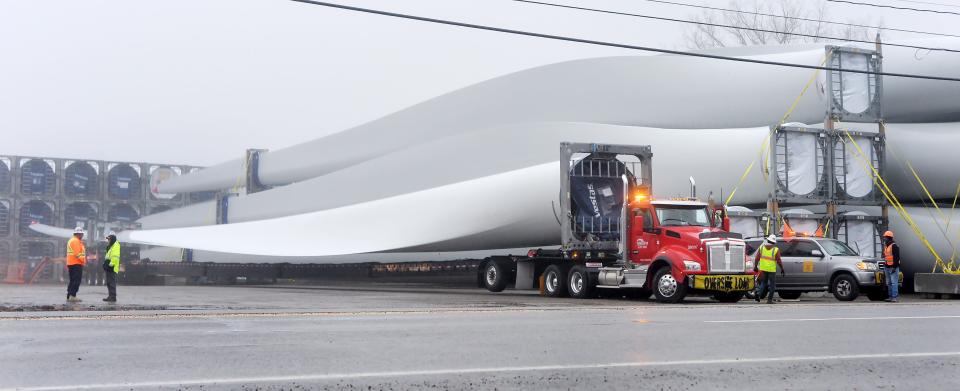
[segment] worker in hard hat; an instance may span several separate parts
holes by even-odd
[[[67,302],[78,302],[83,301],[76,297],[82,280],[83,268],[86,262],[86,251],[82,240],[84,235],[83,229],[78,227],[74,230],[73,237],[68,240],[67,247],[67,254],[66,261],[69,277],[69,281],[67,291]]]
[[[766,293],[768,294],[767,304],[772,304],[776,288],[776,274],[779,265],[780,273],[785,275],[779,250],[776,246],[776,235],[770,235],[765,239],[764,244],[757,252],[754,264],[754,272],[762,272],[762,275],[757,286],[756,301],[760,302],[762,296]]]
[[[884,270],[885,280],[888,286],[889,297],[885,301],[892,302],[899,302],[899,296],[898,287],[899,281],[900,261],[900,252],[898,244],[895,242],[893,232],[888,230],[883,234],[884,242]]]
[[[104,298],[103,301],[112,303],[117,301],[116,291],[117,273],[119,272],[120,258],[120,244],[113,233],[109,233],[105,238],[107,242],[104,258],[103,268],[104,268],[106,276],[106,283],[108,290],[108,297]]]

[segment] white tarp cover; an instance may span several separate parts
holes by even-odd
[[[816,232],[820,225],[816,219],[810,218],[802,218],[798,215],[806,214],[804,215],[813,215],[811,211],[804,209],[789,209],[781,212],[782,216],[793,231],[799,233],[805,233],[812,234]]]
[[[809,133],[789,132],[778,132],[777,137],[777,151],[783,151],[786,147],[786,164],[778,164],[776,168],[777,174],[781,184],[785,184],[790,192],[799,195],[806,195],[815,191],[824,173],[818,167],[818,160],[822,159],[821,149],[819,148],[817,135]],[[783,159],[782,155],[778,159]]]
[[[841,78],[843,87],[842,91],[834,91],[835,97],[841,102],[844,109],[849,112],[855,114],[862,113],[868,109],[870,104],[869,75],[861,73],[841,72]],[[866,54],[843,53],[840,58],[840,68],[854,70],[867,71],[869,64],[869,56]],[[836,94],[842,95],[838,98]]]
[[[758,217],[730,216],[730,228],[732,232],[738,233],[742,234],[744,238],[757,236],[763,234],[760,231],[760,223]],[[740,206],[731,206],[727,208],[728,212],[752,212],[752,210],[748,208]]]
[[[869,257],[877,257],[875,246],[877,237],[876,226],[873,221],[867,220],[857,220],[851,219],[845,221],[845,225],[846,243],[855,250],[862,256]],[[855,211],[846,213],[847,216],[867,216],[864,212]]]
[[[876,158],[876,151],[872,137],[852,137],[857,146],[851,144],[850,139],[845,137],[835,146],[835,153],[844,155],[844,164],[834,166],[835,173],[840,189],[853,198],[860,198],[868,195],[874,190],[873,173],[869,167],[872,165],[874,169],[878,169],[874,163]],[[859,152],[863,152],[862,157]]]

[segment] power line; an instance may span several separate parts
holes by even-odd
[[[785,19],[819,23],[834,25],[892,31],[919,34],[960,38],[960,35],[949,34],[899,28],[884,27],[860,24],[823,20],[819,20],[810,18],[796,17],[757,12],[753,12],[734,9],[714,7],[663,0],[641,0],[647,2],[671,5],[693,8],[735,13],[759,16],[773,17]]]
[[[945,7],[960,8],[960,5],[940,3],[927,1],[911,0],[894,0],[896,1],[908,3],[922,4],[929,5],[941,6]]]
[[[426,22],[467,28],[562,41],[589,44],[593,45],[676,55],[766,65],[816,70],[863,74],[916,79],[960,82],[960,78],[956,78],[937,76],[882,72],[876,72],[791,63],[725,56],[709,54],[640,46],[593,40],[502,28],[447,20],[392,12],[312,0],[289,0],[296,2],[332,8]]]
[[[924,9],[908,7],[903,7],[870,3],[859,2],[843,0],[825,0],[829,2],[840,3],[844,3],[854,5],[867,6],[881,8],[888,8],[892,9],[913,11],[918,12],[922,12],[942,14],[947,14],[960,16],[960,13],[957,12],[928,9]]]
[[[516,2],[554,7],[624,16],[628,16],[648,19],[673,22],[717,27],[724,28],[778,34],[836,41],[875,44],[873,41],[800,33],[786,32],[759,28],[736,26],[731,25],[672,18],[600,9],[575,6],[530,0],[511,0]],[[914,45],[891,43],[881,43],[881,45],[895,47],[900,47],[933,51],[940,51],[960,53],[960,50],[941,48],[936,48]]]

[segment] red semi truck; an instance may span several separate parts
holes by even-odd
[[[577,143],[561,143],[561,193],[558,220],[561,231],[561,247],[554,249],[531,249],[526,256],[495,256],[484,259],[478,267],[477,284],[497,293],[512,285],[517,289],[539,289],[548,297],[592,298],[599,289],[621,289],[630,296],[646,298],[652,293],[659,302],[678,303],[691,293],[708,293],[720,302],[737,302],[754,287],[753,261],[747,258],[745,243],[739,234],[729,232],[729,220],[717,221],[707,204],[693,199],[654,200],[651,196],[652,170],[652,153],[649,146],[608,145]]]

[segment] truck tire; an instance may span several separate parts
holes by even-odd
[[[673,276],[669,267],[663,267],[658,270],[655,275],[653,281],[653,292],[658,302],[665,303],[677,303],[683,300],[687,293],[687,287],[681,282],[676,280]]]
[[[852,276],[845,274],[841,274],[833,279],[831,285],[831,289],[836,299],[842,301],[854,301],[859,295],[859,286]]]
[[[584,266],[580,265],[575,265],[570,270],[568,275],[567,284],[568,292],[570,297],[580,299],[586,299],[594,297],[596,285],[596,280],[590,274]]]
[[[507,271],[503,264],[494,260],[492,260],[486,263],[482,271],[482,283],[487,290],[491,292],[501,292],[507,287]]]
[[[736,303],[743,299],[745,292],[718,292],[713,295],[714,299],[722,303]]]
[[[789,300],[794,300],[799,299],[800,295],[801,297],[802,292],[796,291],[778,291],[777,293],[782,299]]]
[[[543,291],[546,296],[551,297],[564,297],[567,293],[566,285],[567,281],[567,276],[566,269],[555,265],[551,265],[546,268],[543,275],[544,277],[544,284]]]

